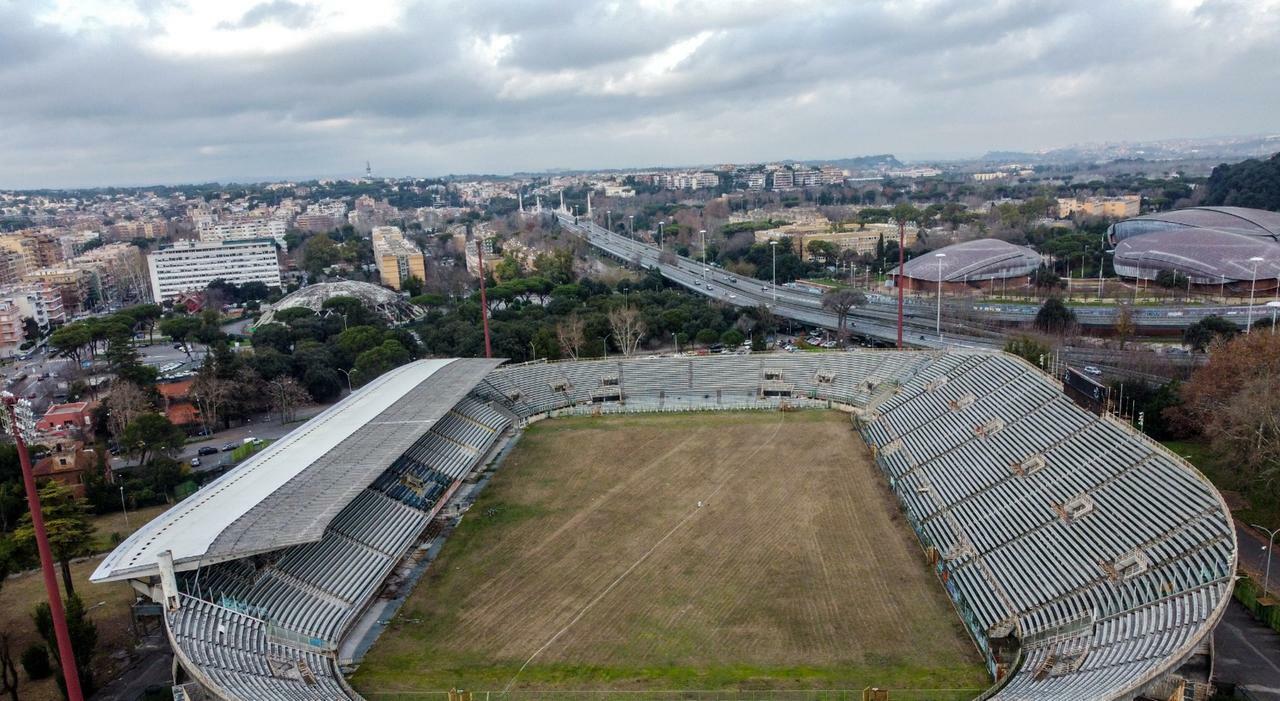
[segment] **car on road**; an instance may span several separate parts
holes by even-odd
[[[193,457],[190,461],[191,467],[198,467],[201,465],[201,461],[199,457]]]
[[[199,448],[197,452],[200,456],[214,455],[218,453],[218,449],[212,446],[204,446]]]
[[[1090,365],[1083,368],[1086,373],[1097,376],[1102,375],[1102,371],[1098,368]]]
[[[239,445],[235,443],[229,443],[222,446],[221,450],[224,452],[230,452],[235,450]]]

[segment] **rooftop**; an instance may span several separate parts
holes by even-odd
[[[312,419],[138,530],[106,557],[90,579],[96,583],[158,574],[157,559],[161,552],[171,551],[176,570],[182,570],[319,540],[329,521],[481,380],[501,359],[435,359],[417,361],[390,371]]]

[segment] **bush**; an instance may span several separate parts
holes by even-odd
[[[31,643],[23,652],[21,656],[21,664],[31,681],[48,678],[52,673],[52,668],[47,649],[42,643]]]

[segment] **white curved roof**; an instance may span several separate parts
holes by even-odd
[[[1189,276],[1195,283],[1209,283],[1251,281],[1256,273],[1253,258],[1262,258],[1257,262],[1256,275],[1258,280],[1273,280],[1280,276],[1280,244],[1267,238],[1211,229],[1168,229],[1125,238],[1118,243],[1115,250],[1116,271],[1127,277],[1154,279],[1160,270],[1169,270]]]
[[[157,556],[170,550],[177,570],[319,540],[330,520],[492,370],[501,360],[471,359],[438,359],[416,361],[388,372],[309,421],[132,534],[104,559],[91,578],[95,583],[157,574]]]
[[[906,276],[917,280],[937,282],[940,276],[944,282],[961,282],[969,280],[998,279],[1028,275],[1040,265],[1041,255],[1029,247],[1015,245],[1003,240],[988,238],[954,244],[919,256],[907,262],[904,267]]]

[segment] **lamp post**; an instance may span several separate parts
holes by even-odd
[[[943,275],[942,271],[943,259],[947,255],[944,253],[936,253],[935,257],[938,263],[937,300],[936,326],[935,331],[941,341],[940,321],[941,309],[942,287],[942,279]]]
[[[634,215],[628,215],[628,232],[631,238],[634,240]]]
[[[1277,311],[1280,311],[1280,300],[1274,300],[1269,302],[1268,302],[1266,306],[1272,309],[1272,315],[1271,334],[1275,335],[1276,331]]]
[[[702,256],[702,262],[704,270],[704,279],[706,278],[709,271],[706,265],[706,242],[705,244],[706,229],[700,229]]]
[[[126,528],[131,528],[128,515],[124,492],[123,481],[119,486],[122,509],[126,524]]]
[[[351,380],[350,375],[350,371],[344,370],[340,368],[337,368],[339,372],[343,373],[347,380],[349,394],[353,393]]]
[[[665,220],[660,220],[658,224],[658,243],[660,251],[661,252],[663,248],[662,237],[663,232],[662,230],[665,223]]]
[[[1248,260],[1253,263],[1252,280],[1250,294],[1248,313],[1247,318],[1246,333],[1250,333],[1251,331],[1256,288],[1258,264],[1265,259],[1259,256],[1254,256]]]
[[[611,215],[611,210],[606,210],[607,223],[607,227],[612,234]]]
[[[779,242],[775,239],[769,241],[772,255],[772,299],[776,307],[777,298],[776,267],[776,248]]]
[[[1256,528],[1269,535],[1269,540],[1267,548],[1267,563],[1264,575],[1264,584],[1263,599],[1267,598],[1269,591],[1269,575],[1271,563],[1271,557],[1272,551],[1277,534],[1280,534],[1280,528],[1274,529],[1269,529],[1253,523],[1252,527]]]
[[[0,394],[0,400],[5,405],[0,416],[3,420],[4,428],[12,434],[19,458],[47,596],[59,654],[58,658],[65,682],[67,698],[71,701],[84,701],[75,657],[70,638],[54,568],[54,562],[45,526],[38,492],[26,443],[26,436],[34,432],[34,420],[30,403],[25,400],[20,400],[11,393],[6,391]]]

